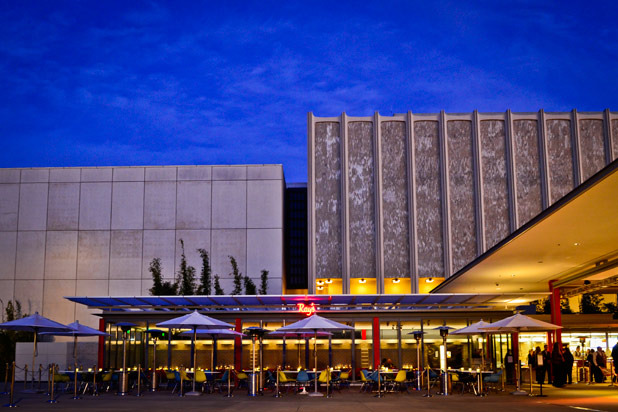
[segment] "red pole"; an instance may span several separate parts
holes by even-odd
[[[560,288],[554,288],[553,284],[556,280],[551,280],[553,281],[549,281],[549,289],[551,293],[550,297],[551,309],[551,323],[552,323],[558,326],[562,326],[561,312],[560,297]],[[555,342],[561,343],[561,329],[557,329],[555,332]]]
[[[105,337],[103,336],[99,336],[98,341],[98,365],[99,367],[103,367],[104,363],[105,345]],[[106,332],[106,327],[105,320],[101,318],[100,320],[99,318],[99,331]]]
[[[373,340],[373,359],[374,369],[379,368],[381,363],[380,358],[380,325],[378,317],[374,317],[373,320],[372,336]]]
[[[240,371],[242,368],[242,340],[240,336],[235,337],[234,356],[234,364],[235,370]],[[235,321],[235,331],[242,332],[242,322],[240,318],[236,318]]]

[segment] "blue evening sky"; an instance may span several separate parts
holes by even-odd
[[[618,109],[618,6],[616,2],[521,1],[449,2],[417,1],[389,2],[245,1],[41,1],[0,0],[0,131],[2,138],[0,167],[282,163],[288,182],[306,181],[306,121],[309,110],[320,116],[337,116],[343,111],[354,116],[411,112],[417,113],[487,111],[553,111]]]

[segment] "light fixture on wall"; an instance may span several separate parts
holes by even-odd
[[[366,283],[366,279],[365,278],[361,278],[360,280],[359,278],[359,283],[362,284]]]
[[[435,280],[431,277],[427,278],[425,280],[426,283],[433,283],[434,281]]]
[[[328,284],[332,284],[332,282],[333,282],[331,278],[327,278],[329,279],[326,279],[325,283]]]
[[[324,281],[322,280],[317,280],[316,283],[319,287],[320,286],[324,285]]]
[[[317,289],[318,290],[320,291],[324,289],[324,287],[322,286],[318,286]]]
[[[392,281],[392,283],[397,284],[398,282],[399,284],[401,280],[398,278],[393,278]]]

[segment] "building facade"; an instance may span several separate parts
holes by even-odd
[[[281,294],[284,270],[283,243],[283,212],[285,183],[281,165],[249,165],[245,166],[197,166],[0,169],[0,298],[5,306],[9,300],[19,300],[27,314],[36,311],[63,324],[76,320],[98,328],[98,320],[85,308],[67,300],[63,296],[87,295],[91,296],[112,295],[133,296],[148,295],[153,282],[148,264],[155,258],[161,258],[164,279],[172,281],[178,269],[181,254],[180,239],[184,241],[187,262],[196,268],[198,279],[202,262],[197,249],[202,248],[209,252],[213,275],[218,273],[225,293],[230,294],[233,288],[229,255],[236,259],[241,272],[259,285],[261,269],[269,270],[268,293]]]
[[[421,279],[448,278],[537,215],[618,157],[618,114],[609,111],[553,113],[541,111],[537,113],[507,113],[427,114],[397,114],[392,116],[350,117],[344,113],[337,117],[308,117],[309,293],[414,293],[423,291]]]

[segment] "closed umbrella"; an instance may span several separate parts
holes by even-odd
[[[314,392],[309,395],[312,396],[322,396],[324,395],[318,392],[317,359],[317,340],[318,332],[326,332],[340,330],[354,330],[354,328],[347,325],[336,322],[320,316],[316,314],[313,315],[278,329],[277,332],[303,332],[312,331],[314,335],[314,361],[316,373]]]
[[[202,314],[201,314],[196,310],[189,314],[158,323],[157,326],[161,327],[183,329],[193,329],[193,335],[192,339],[194,346],[197,336],[197,329],[228,329],[234,326],[226,323]],[[194,353],[192,391],[185,395],[200,395],[201,393],[195,390],[197,363],[196,364],[197,357]]]
[[[525,315],[519,314],[514,315],[480,328],[479,329],[490,333],[497,332],[505,332],[518,333],[527,331],[530,332],[539,332],[556,330],[563,327],[535,319]],[[516,370],[516,391],[511,393],[515,395],[526,395],[527,393],[520,388],[519,353],[517,355],[517,361],[515,362]]]
[[[73,330],[68,331],[48,332],[42,332],[41,335],[70,336],[74,337],[74,346],[73,350],[75,381],[74,390],[74,394],[73,399],[81,399],[77,394],[77,338],[80,336],[84,337],[87,336],[110,336],[106,333],[79,323],[78,321],[66,325]]]
[[[0,323],[0,329],[33,332],[34,334],[34,338],[32,364],[32,386],[34,391],[35,370],[34,372],[35,359],[37,355],[37,335],[41,332],[56,332],[69,331],[72,329],[67,326],[44,317],[35,312],[35,314],[27,317],[3,323]]]

